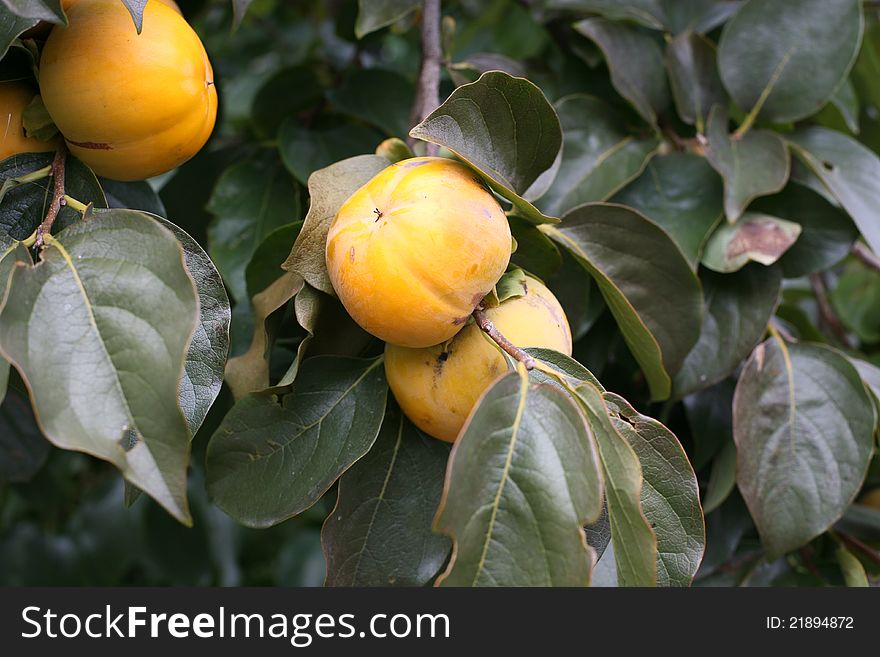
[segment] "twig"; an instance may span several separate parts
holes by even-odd
[[[44,235],[51,233],[52,226],[62,206],[66,205],[65,196],[65,174],[66,146],[64,140],[59,140],[57,149],[51,167],[51,174],[53,178],[53,185],[52,194],[44,221],[40,225],[37,230],[35,246],[39,248],[43,246]]]
[[[523,363],[527,370],[532,370],[535,366],[535,362],[534,358],[508,340],[487,317],[482,306],[478,306],[473,312],[473,316],[476,323],[498,346],[516,360]]]
[[[440,105],[439,87],[442,60],[441,41],[441,0],[424,0],[422,10],[421,37],[421,64],[415,98],[410,117],[410,125],[415,126],[423,120]],[[428,155],[436,155],[438,149],[437,145],[428,143],[426,148]],[[412,148],[416,142],[416,138],[408,137],[408,144]]]
[[[852,254],[867,266],[875,270],[880,271],[880,258],[867,246],[860,242],[855,242],[852,248]]]
[[[879,552],[855,537],[841,531],[837,531],[837,536],[850,547],[853,548],[865,556],[877,565],[880,565],[880,552]]]
[[[845,348],[851,348],[852,346],[846,329],[834,311],[828,298],[827,291],[827,285],[823,273],[816,273],[809,276],[812,289],[816,298],[820,317],[823,323],[840,342]]]

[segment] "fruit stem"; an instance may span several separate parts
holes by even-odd
[[[441,0],[423,0],[422,7],[421,42],[421,63],[415,100],[410,117],[410,125],[414,126],[420,123],[440,105],[440,96],[439,91],[442,60],[441,37]],[[438,149],[437,145],[428,143],[426,149],[427,155],[436,155]],[[412,148],[417,140],[408,136],[408,144]]]
[[[60,139],[51,167],[51,174],[53,178],[53,190],[45,218],[37,230],[35,245],[38,249],[43,246],[44,236],[50,234],[52,226],[61,208],[65,203],[65,164],[67,149],[64,141]]]
[[[66,194],[63,197],[66,205],[83,214],[87,209],[88,206],[80,201]]]
[[[508,340],[497,328],[487,316],[482,306],[478,306],[473,312],[474,319],[479,328],[483,331],[504,351],[516,360],[521,363],[530,371],[535,368],[535,362],[534,358]]]
[[[854,242],[851,253],[865,265],[877,271],[880,271],[880,257],[873,253],[870,248],[860,242]]]

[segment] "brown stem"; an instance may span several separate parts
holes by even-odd
[[[478,306],[473,312],[473,316],[476,323],[490,338],[497,343],[499,347],[516,360],[524,364],[527,370],[532,370],[535,366],[535,362],[534,358],[508,340],[497,328],[492,321],[488,319],[482,307]]]
[[[410,117],[410,124],[414,126],[423,120],[440,105],[439,87],[442,60],[441,41],[441,0],[423,0],[421,27],[421,47],[422,51],[421,64],[415,98]],[[427,148],[428,155],[436,155],[438,149],[437,145],[428,143]],[[416,139],[409,136],[407,140],[411,148],[415,145]]]
[[[810,274],[810,283],[817,301],[818,308],[821,320],[842,345],[848,348],[852,347],[847,331],[833,309],[828,298],[827,291],[827,286],[824,275],[821,273]]]
[[[838,532],[839,538],[851,548],[852,548],[864,555],[874,563],[880,566],[880,552],[871,547],[855,537],[843,532]]]
[[[860,242],[855,242],[852,248],[852,254],[867,266],[875,270],[880,271],[880,258],[867,246]]]
[[[53,179],[53,185],[52,192],[45,218],[38,228],[36,237],[35,246],[39,247],[43,246],[44,235],[50,234],[54,222],[62,206],[66,204],[64,199],[65,191],[65,163],[67,150],[64,140],[60,140],[51,167],[51,175]]]

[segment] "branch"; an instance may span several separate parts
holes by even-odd
[[[880,258],[867,246],[860,242],[855,242],[852,248],[852,254],[868,267],[880,272]]]
[[[827,287],[824,275],[820,273],[810,274],[810,281],[812,289],[816,298],[820,317],[822,321],[835,337],[847,348],[852,348],[847,330],[837,316],[831,305],[827,295]]]
[[[487,318],[482,306],[478,306],[473,312],[473,316],[476,323],[499,347],[516,360],[524,364],[527,370],[532,370],[535,366],[535,362],[534,358],[508,340],[497,328],[492,321]]]
[[[421,63],[414,104],[411,111],[410,120],[410,125],[414,126],[418,124],[439,106],[440,102],[439,88],[442,59],[441,42],[441,0],[423,0],[421,32],[421,46],[422,52]],[[438,149],[437,145],[428,143],[427,148],[427,155],[436,155]],[[408,136],[407,141],[410,147],[414,146],[416,139]]]
[[[66,205],[65,196],[65,163],[67,150],[64,140],[59,138],[57,149],[51,167],[51,174],[53,178],[53,185],[52,194],[44,221],[40,225],[37,230],[35,247],[42,247],[44,235],[51,233],[52,226],[62,206]]]

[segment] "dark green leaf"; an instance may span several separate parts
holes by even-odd
[[[407,78],[397,73],[379,69],[357,69],[349,73],[341,85],[329,93],[329,98],[335,107],[346,114],[363,120],[381,129],[387,136],[405,137],[409,130],[409,110],[413,102],[414,88]]]
[[[55,137],[58,133],[58,129],[49,114],[44,104],[40,95],[36,95],[22,112],[21,119],[26,136],[29,138],[33,137],[42,141],[49,141]]]
[[[280,227],[271,232],[256,249],[252,258],[246,269],[246,279],[248,294],[251,298],[266,288],[276,280],[283,271],[282,265],[288,256],[303,225],[303,221],[296,221]]]
[[[847,587],[869,587],[868,581],[865,569],[860,560],[849,551],[841,541],[836,548],[835,555],[839,565]]]
[[[300,233],[288,258],[283,265],[284,269],[300,274],[309,285],[331,296],[336,296],[326,269],[325,249],[329,227],[339,209],[349,196],[389,165],[388,159],[375,155],[361,155],[338,162],[309,176],[308,185],[310,205]]]
[[[123,3],[129,11],[134,22],[138,34],[140,34],[142,30],[143,18],[143,14],[148,0],[122,0]]]
[[[735,444],[731,439],[723,444],[719,453],[713,461],[703,506],[704,513],[710,513],[720,506],[730,495],[736,485],[736,449]]]
[[[517,244],[517,249],[511,256],[511,262],[542,279],[550,277],[559,270],[562,264],[562,257],[557,247],[547,236],[531,223],[516,216],[517,215],[508,216],[512,234]]]
[[[247,301],[246,268],[257,248],[273,230],[300,218],[300,202],[299,189],[282,166],[271,159],[258,158],[235,164],[225,171],[217,182],[207,207],[216,218],[208,230],[210,254],[235,300],[240,302]]]
[[[268,527],[295,516],[314,504],[344,471],[364,455],[374,443],[384,414],[387,390],[381,359],[368,360],[323,356],[309,359],[303,363],[293,392],[278,402],[270,395],[249,395],[236,404],[212,437],[207,450],[207,486],[213,502],[237,521],[251,527]]]
[[[549,366],[553,369],[569,378],[574,383],[589,383],[604,393],[605,391],[602,385],[591,372],[578,362],[569,356],[552,350],[540,348],[528,348],[524,350],[531,355],[539,362]],[[549,375],[540,367],[536,367],[529,375],[538,383],[546,383],[560,387],[559,383],[554,376]]]
[[[314,66],[301,65],[283,69],[268,79],[254,96],[251,107],[252,121],[260,132],[267,137],[274,138],[285,119],[309,110],[317,106],[323,101],[324,91]]]
[[[327,586],[423,586],[431,581],[445,562],[450,550],[449,539],[431,532],[432,521],[441,497],[449,452],[449,445],[424,435],[398,412],[387,414],[375,444],[369,453],[340,478],[337,505],[325,521],[322,533],[322,543],[328,566]]]
[[[107,199],[108,206],[112,208],[123,208],[146,211],[161,217],[167,217],[167,213],[161,199],[149,183],[145,181],[129,182],[122,182],[99,178],[99,183],[105,194]]]
[[[491,71],[482,75],[476,82],[458,87],[441,106],[410,131],[410,136],[446,147],[480,172],[493,189],[513,203],[521,215],[534,223],[552,222],[551,218],[545,217],[522,197],[542,174],[554,165],[562,144],[562,131],[556,113],[539,88],[527,80],[510,76],[503,72]]]
[[[807,343],[786,344],[777,338],[772,338],[757,347],[747,362],[740,377],[734,400],[734,437],[737,447],[737,482],[757,526],[766,550],[771,558],[802,545],[824,531],[841,517],[860,489],[872,454],[874,411],[857,371],[841,354],[829,348]]]
[[[370,128],[357,124],[343,124],[329,128],[307,129],[297,120],[287,120],[282,124],[279,137],[281,155],[286,167],[300,182],[306,183],[311,175],[321,169],[329,167],[341,159],[374,152],[381,139],[381,135]]]
[[[856,260],[847,263],[830,294],[830,299],[837,314],[844,325],[855,333],[861,341],[868,343],[880,342],[880,273]]]
[[[601,18],[590,18],[574,24],[575,30],[594,41],[603,52],[611,75],[612,84],[619,94],[631,103],[642,118],[656,128],[657,117],[667,106],[670,99],[663,56],[657,42],[652,36],[626,25]]]
[[[702,264],[713,271],[721,273],[737,272],[750,262],[756,262],[766,266],[772,265],[780,259],[797,240],[801,232],[801,225],[777,217],[751,212],[745,212],[733,223],[723,222],[713,233],[706,244],[702,259]]]
[[[0,395],[0,483],[28,481],[38,472],[48,457],[51,447],[42,435],[36,423],[28,398],[14,389],[10,389],[4,400]],[[0,360],[0,370],[4,368],[4,361]],[[8,374],[8,364],[5,368]]]
[[[656,139],[638,140],[628,134],[620,118],[620,113],[600,99],[581,94],[564,97],[556,105],[564,136],[564,147],[558,172],[551,186],[538,202],[538,206],[548,214],[559,215],[582,203],[605,200],[640,173],[656,150],[659,143]]]
[[[233,10],[234,16],[233,23],[234,27],[239,26],[243,20],[253,0],[233,0]]]
[[[688,32],[678,36],[667,44],[666,57],[666,64],[676,108],[680,117],[688,124],[695,125],[699,133],[704,132],[704,126],[713,105],[726,105],[727,97],[718,75],[716,60],[716,48],[710,40],[700,35]]]
[[[620,327],[628,346],[644,371],[654,399],[665,399],[670,395],[671,375],[680,369],[685,357],[698,339],[702,315],[702,298],[698,281],[679,249],[663,230],[635,211],[623,206],[607,204],[586,204],[568,213],[559,227],[546,227],[548,235],[569,250],[594,278]]]
[[[703,247],[710,233],[723,216],[721,179],[707,163],[705,158],[692,154],[673,153],[652,159],[643,174],[614,197],[612,201],[638,209],[665,230],[679,247],[693,269],[697,268]]]
[[[880,204],[880,160],[875,153],[848,136],[820,127],[810,127],[787,137],[795,153],[814,174],[820,179],[851,217],[874,252],[880,252],[880,223],[876,219],[876,211]]]
[[[710,30],[722,23],[738,8],[739,0],[549,0],[548,7],[560,9],[572,9],[596,13],[612,20],[628,20],[652,29],[667,29],[674,34],[685,31],[692,31],[700,33]]]
[[[359,10],[355,30],[358,40],[370,33],[387,26],[401,19],[420,6],[420,0],[359,0]]]
[[[1,0],[10,11],[16,15],[27,18],[34,18],[47,21],[54,23],[66,25],[67,23],[66,15],[62,9],[62,0]],[[126,3],[133,2],[141,2],[145,4],[146,0],[122,0]]]
[[[643,479],[641,498],[642,511],[655,532],[657,543],[657,584],[661,586],[689,586],[701,562],[705,548],[705,530],[696,476],[684,451],[674,434],[660,422],[640,414],[623,398],[610,392],[603,395],[610,411],[616,415],[612,420],[616,429],[629,443],[640,461]]]
[[[732,138],[728,133],[727,112],[716,106],[710,114],[707,130],[708,145],[705,157],[724,179],[724,206],[728,221],[733,222],[741,215],[752,200],[758,197],[778,192],[784,187],[789,177],[790,159],[783,140],[775,133],[764,130],[751,130],[740,138]]]
[[[15,15],[4,5],[0,5],[0,59],[4,58],[14,40],[21,34],[28,29],[36,25],[40,20],[36,18],[25,18]]]
[[[437,583],[449,586],[561,585],[587,586],[596,555],[586,542],[583,525],[598,519],[602,509],[601,479],[592,436],[581,414],[566,394],[553,387],[531,384],[523,368],[500,379],[484,394],[459,437],[451,455],[444,492],[434,527],[453,538],[453,558]]]
[[[735,385],[735,380],[728,378],[713,386],[687,396],[683,400],[693,445],[691,450],[692,460],[695,470],[700,471],[708,465],[717,455],[726,442],[732,442],[732,404]]]
[[[778,267],[768,267],[752,264],[733,274],[722,275],[702,270],[700,277],[702,283],[706,309],[698,342],[687,356],[681,369],[674,378],[674,397],[680,398],[713,385],[731,374],[762,338],[778,303],[781,289],[781,274]]]
[[[860,109],[859,102],[854,86],[848,77],[831,98],[830,105],[837,110],[845,125],[852,133],[858,134],[859,130],[859,113]]]
[[[749,0],[725,26],[719,45],[719,68],[722,80],[731,96],[741,109],[747,112],[760,108],[760,119],[778,123],[795,121],[812,115],[827,102],[846,78],[859,50],[863,27],[863,19],[859,0],[800,0],[795,4],[787,0]]]
[[[779,260],[786,278],[795,278],[826,269],[840,262],[849,252],[859,233],[845,213],[808,188],[798,184],[790,184],[779,194],[756,200],[752,206],[754,210],[801,224],[802,230],[797,240]]]
[[[5,307],[0,314],[0,349],[26,380],[40,424],[49,440],[60,447],[88,452],[114,463],[131,482],[145,491],[182,522],[190,521],[186,497],[186,470],[189,453],[189,431],[178,404],[178,386],[184,370],[186,351],[198,321],[198,298],[193,280],[184,266],[183,250],[174,235],[147,215],[135,211],[111,210],[73,225],[49,241],[38,266],[16,268]]]

